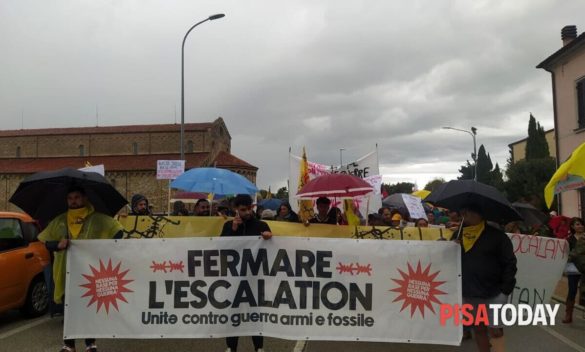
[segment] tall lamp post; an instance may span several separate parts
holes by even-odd
[[[215,20],[221,18],[225,16],[224,14],[215,14],[199,22],[194,25],[187,31],[185,35],[182,43],[181,72],[181,114],[180,137],[180,159],[185,161],[184,152],[184,50],[185,44],[187,37],[192,30],[199,25],[207,21]]]
[[[460,129],[451,127],[441,127],[444,129],[448,129],[467,133],[471,135],[473,140],[473,155],[472,155],[474,163],[474,181],[477,181],[477,157],[476,144],[476,140],[477,128],[473,127],[469,130]]]

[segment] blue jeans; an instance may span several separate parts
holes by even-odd
[[[568,284],[568,288],[567,301],[574,301],[576,297],[579,283],[580,279],[581,279],[581,275],[567,275]]]

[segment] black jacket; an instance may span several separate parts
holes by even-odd
[[[502,293],[509,295],[514,289],[516,282],[515,276],[517,271],[516,265],[517,261],[513,249],[512,242],[505,233],[490,226],[487,224],[484,230],[472,248],[467,252],[465,252],[462,245],[462,279],[463,297],[469,297],[490,298]]]
[[[267,223],[263,221],[259,220],[254,217],[244,222],[234,232],[232,229],[233,220],[227,221],[224,225],[220,236],[260,236],[262,232],[271,231]]]

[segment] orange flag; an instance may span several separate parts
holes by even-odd
[[[303,223],[314,217],[313,202],[312,200],[299,200],[299,217]],[[301,189],[305,184],[309,182],[309,170],[306,152],[303,146],[303,151],[301,163],[300,168],[299,183],[297,191]]]

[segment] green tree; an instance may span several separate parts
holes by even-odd
[[[543,127],[538,123],[531,113],[528,126],[528,138],[526,144],[526,148],[525,152],[527,160],[540,159],[550,157],[550,154],[547,141],[545,136],[545,132]]]
[[[497,189],[501,191],[505,191],[505,183],[503,177],[503,173],[500,168],[498,163],[496,163],[496,165],[492,171],[490,173],[490,180],[488,184],[489,184],[493,186]]]
[[[484,145],[481,145],[478,151],[477,164],[477,181],[482,183],[489,184],[491,183],[491,174],[493,166],[490,155],[486,151]]]
[[[510,201],[525,201],[545,210],[544,195],[544,188],[554,173],[556,168],[556,163],[555,158],[547,157],[539,159],[524,159],[517,162],[512,165],[506,170],[507,180],[505,184],[506,193]]]
[[[288,199],[289,197],[289,193],[287,187],[282,187],[280,188],[279,188],[275,196],[276,198],[281,199]]]
[[[467,165],[462,165],[458,170],[461,174],[462,175],[457,178],[460,180],[473,180],[474,178],[474,174],[475,170],[474,169],[474,165],[469,162],[467,159],[466,164]]]
[[[382,191],[386,191],[388,195],[394,194],[397,193],[408,193],[408,194],[412,193],[415,187],[415,183],[405,182],[398,182],[400,183],[392,184],[382,184]]]
[[[506,172],[507,180],[505,184],[506,193],[510,201],[523,201],[528,202],[540,208],[545,209],[544,198],[544,188],[556,170],[556,160],[550,156],[544,130],[531,114],[528,125],[528,136],[526,144],[526,158],[512,164],[512,151],[510,151],[510,155]]]
[[[433,191],[438,187],[446,182],[444,178],[435,178],[427,183],[424,188],[424,189],[432,192]]]
[[[486,184],[493,186],[502,191],[504,191],[504,187],[503,174],[498,164],[496,162],[495,168],[492,162],[490,154],[487,152],[483,144],[479,148],[477,158],[477,181]],[[467,160],[466,165],[462,165],[458,171],[462,174],[457,179],[464,180],[469,180],[474,179],[474,174],[475,170],[474,165]]]

